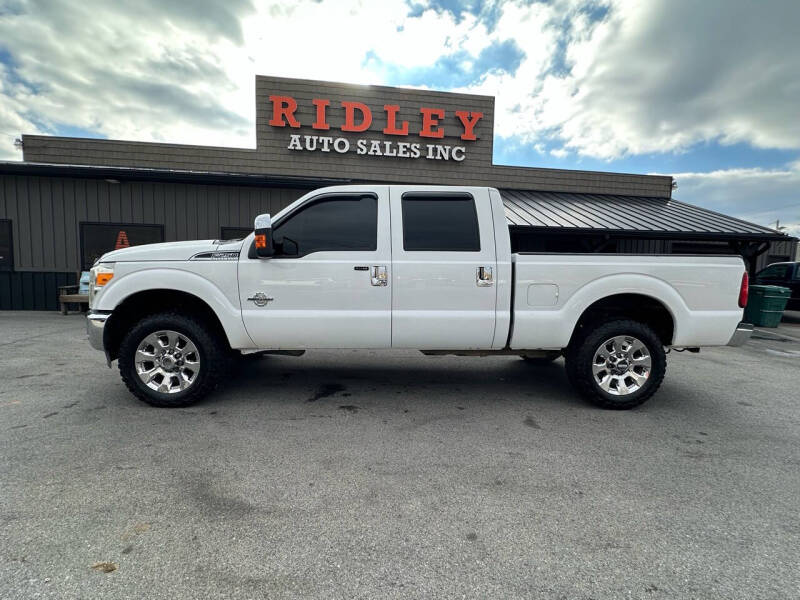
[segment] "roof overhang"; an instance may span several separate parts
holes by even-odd
[[[315,177],[297,177],[263,174],[259,175],[225,172],[180,170],[133,167],[114,167],[23,162],[0,162],[0,174],[38,176],[53,176],[91,178],[118,181],[148,181],[203,184],[311,188],[327,185],[350,183],[349,179],[322,179]]]
[[[534,232],[538,235],[551,236],[578,235],[597,237],[697,240],[743,242],[766,241],[796,241],[793,237],[765,227],[669,198],[515,190],[502,189],[502,194],[508,225],[513,232]],[[277,175],[164,169],[75,165],[21,162],[0,162],[0,174],[36,176],[76,177],[102,179],[115,183],[121,181],[140,181],[269,187],[288,187],[304,189],[357,182],[346,178],[290,177]]]
[[[743,242],[764,241],[792,241],[796,239],[778,231],[673,199],[648,197],[508,190],[501,190],[507,221],[513,232],[522,233],[526,231],[548,236],[580,235],[596,237],[698,240]]]

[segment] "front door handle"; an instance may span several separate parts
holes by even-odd
[[[376,265],[371,267],[371,286],[387,286],[388,282],[387,267],[383,266]]]
[[[482,287],[489,287],[493,285],[493,268],[490,266],[482,266],[477,268],[476,282],[477,286]]]

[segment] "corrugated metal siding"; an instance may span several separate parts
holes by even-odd
[[[70,272],[0,272],[0,310],[59,310],[58,298],[58,286],[74,285],[77,281],[76,273]]]
[[[572,228],[592,230],[607,230],[664,233],[743,234],[776,235],[774,230],[671,199],[647,197],[527,191],[503,189],[502,194],[508,225],[547,228]]]
[[[0,179],[0,218],[11,219],[14,245],[14,269],[24,271],[79,271],[80,222],[99,222],[161,224],[165,226],[165,241],[213,238],[219,237],[221,226],[250,227],[256,214],[269,212],[274,214],[304,193],[302,189],[126,181],[114,184],[99,179],[3,175]]]
[[[618,242],[616,251],[620,253],[633,254],[665,254],[670,252],[670,241],[662,240],[656,240],[640,239],[636,240],[628,239],[623,239]]]
[[[797,242],[773,242],[766,251],[757,258],[756,265],[756,271],[760,271],[771,263],[776,262],[793,261],[797,260],[798,245]]]

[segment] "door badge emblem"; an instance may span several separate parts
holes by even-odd
[[[270,297],[263,293],[259,292],[248,298],[246,300],[253,302],[256,306],[260,307],[264,307],[270,302],[274,300],[274,298]]]

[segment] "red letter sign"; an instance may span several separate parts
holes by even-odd
[[[438,127],[439,119],[443,118],[445,113],[444,109],[430,108],[422,107],[420,111],[423,117],[422,124],[422,128],[419,134],[421,137],[440,138],[444,136],[444,128]],[[431,127],[437,127],[434,131]]]
[[[330,100],[326,99],[318,99],[314,98],[312,102],[316,108],[316,120],[312,126],[313,129],[324,130],[330,129],[330,127],[326,120],[326,109],[330,104]]]
[[[372,115],[369,107],[362,103],[358,102],[351,102],[343,101],[342,105],[345,109],[345,122],[341,128],[342,131],[362,132],[367,130],[370,126],[372,122]],[[357,108],[362,114],[362,122],[356,126],[355,122],[355,111]]]
[[[297,103],[294,98],[286,96],[269,96],[270,99],[273,104],[273,116],[268,125],[279,127],[284,127],[287,121],[292,128],[299,128],[301,123],[293,116],[297,108]]]
[[[383,133],[389,135],[400,135],[404,136],[408,135],[409,127],[408,121],[403,121],[401,126],[398,130],[396,123],[397,113],[399,110],[399,105],[383,105],[387,115],[387,126],[383,129]]]
[[[115,250],[117,250],[130,247],[130,244],[127,235],[126,231],[120,230],[118,233],[116,242],[115,246]]]
[[[455,111],[455,116],[459,118],[464,128],[464,132],[461,136],[461,140],[468,140],[472,141],[476,140],[476,136],[474,134],[474,127],[483,116],[484,115],[480,112]]]

